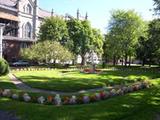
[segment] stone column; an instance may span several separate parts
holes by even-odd
[[[3,36],[3,30],[4,24],[0,24],[0,58],[2,58],[3,54],[3,42],[2,44]]]

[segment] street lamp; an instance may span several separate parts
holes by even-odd
[[[2,58],[3,54],[3,42],[2,44],[3,36],[3,32],[4,24],[0,23],[0,58]]]

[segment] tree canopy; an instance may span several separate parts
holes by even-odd
[[[49,61],[53,60],[55,61],[57,60],[61,62],[66,62],[70,60],[72,60],[73,56],[71,52],[69,52],[69,50],[61,45],[60,44],[60,43],[53,41],[43,41],[45,42],[40,42],[31,46],[30,48],[25,48],[21,50],[21,56],[26,59],[41,61],[51,62]]]
[[[108,42],[107,46],[110,51],[109,53],[110,55],[111,56],[115,58],[116,57],[120,58],[121,57],[125,57],[125,65],[127,62],[127,58],[133,56],[135,53],[135,46],[136,46],[138,42],[138,38],[143,34],[144,30],[144,22],[142,19],[135,11],[131,10],[126,11],[122,10],[114,10],[111,15],[111,17],[108,28],[107,38],[106,39]]]
[[[160,13],[160,0],[153,0],[155,8],[154,7],[155,15],[159,15]]]
[[[50,40],[52,41],[56,41],[62,44],[63,45],[67,44],[67,40],[69,39],[68,36],[68,31],[67,26],[65,20],[61,17],[55,16],[53,17],[52,17],[44,19],[44,21],[42,23],[40,27],[39,38],[40,41]]]

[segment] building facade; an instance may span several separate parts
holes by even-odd
[[[53,13],[39,8],[38,4],[38,0],[0,0],[0,23],[4,24],[5,25],[3,35],[3,56],[6,60],[10,61],[14,61],[17,59],[19,59],[19,52],[21,48],[24,48],[35,42],[36,42],[39,29],[41,23],[45,17],[49,17],[54,14]]]

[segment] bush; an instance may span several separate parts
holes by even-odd
[[[9,72],[9,65],[6,60],[2,59],[0,59],[0,76],[7,75]]]

